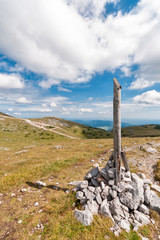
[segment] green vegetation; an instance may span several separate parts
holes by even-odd
[[[103,216],[94,216],[94,220],[91,226],[87,227],[76,221],[73,215],[74,207],[81,207],[76,204],[75,194],[72,190],[72,187],[67,184],[74,180],[81,180],[94,163],[99,163],[101,167],[105,165],[109,157],[111,148],[113,148],[113,141],[111,138],[105,139],[88,139],[86,138],[102,137],[109,133],[95,129],[71,123],[69,127],[65,125],[61,126],[68,135],[77,136],[77,139],[70,139],[64,136],[51,132],[52,128],[45,130],[33,126],[20,119],[4,117],[0,122],[0,151],[1,155],[0,162],[0,194],[0,199],[1,203],[0,208],[0,236],[3,239],[27,239],[35,240],[39,239],[46,240],[70,240],[68,239],[78,240],[82,239],[87,240],[99,240],[104,239],[108,235],[109,239],[130,240],[137,240],[141,239],[137,233],[131,230],[130,233],[122,232],[118,238],[109,229],[113,226],[110,219]],[[152,216],[156,223],[139,230],[143,236],[149,236],[149,239],[156,239],[157,235],[156,227],[159,222],[159,216],[153,211]],[[139,145],[153,140],[153,138],[134,138],[134,144]],[[122,145],[128,147],[133,145],[133,138],[122,138]],[[48,185],[39,189],[35,184],[36,180],[41,180]],[[135,157],[135,152],[131,150],[127,155],[128,159]],[[146,153],[137,148],[136,151],[137,156],[141,154],[145,155]],[[132,160],[130,164],[132,170],[136,171],[136,165],[132,166]],[[37,228],[38,224],[42,224],[44,228]],[[153,141],[160,141],[157,137]],[[53,130],[58,126],[53,125]],[[51,122],[47,125],[52,126]],[[38,202],[38,206],[34,204]],[[18,223],[20,219],[22,222]],[[26,189],[26,191],[21,190]]]
[[[152,125],[154,124],[150,125],[136,126],[122,128],[122,137],[148,137],[146,136],[150,137],[153,137],[160,136],[160,125]]]

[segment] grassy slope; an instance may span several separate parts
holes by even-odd
[[[108,138],[112,137],[112,133],[110,132],[104,131],[106,130],[90,127],[86,126],[75,122],[62,119],[53,117],[43,117],[45,118],[33,119],[32,120],[50,125],[47,127],[54,130],[54,128],[58,131],[62,133],[68,134],[72,136],[83,138],[94,139],[104,138]]]
[[[145,137],[149,136],[152,137],[156,136],[160,136],[160,125],[152,125],[154,124],[150,125],[136,126],[129,127],[123,128],[122,129],[122,136],[133,137]]]
[[[81,139],[71,140],[55,134],[38,129],[27,124],[24,121],[16,119],[5,119],[0,121],[0,151],[1,155],[0,162],[0,193],[4,194],[0,198],[1,203],[0,208],[0,235],[4,239],[41,239],[55,239],[104,239],[107,234],[112,239],[140,239],[136,233],[132,231],[128,234],[124,232],[118,238],[113,235],[109,229],[112,224],[109,218],[98,216],[94,217],[94,221],[91,226],[87,227],[83,226],[74,219],[73,214],[75,194],[70,191],[67,195],[66,190],[72,188],[67,186],[70,181],[82,179],[86,173],[93,165],[92,158],[96,164],[101,158],[101,166],[104,166],[110,154],[110,150],[112,147],[112,139]],[[156,229],[152,225],[149,227],[145,227],[140,230],[142,234],[151,239],[155,239]],[[36,180],[42,180],[47,183],[47,187],[38,190],[34,184]],[[123,146],[131,146],[133,140],[125,137],[122,141]],[[137,144],[145,142],[153,140],[149,138],[137,139],[133,141]],[[42,222],[44,229],[37,229],[36,226]],[[24,187],[28,190],[24,192],[19,191]],[[62,147],[57,149],[57,144]],[[156,220],[157,214],[153,213]],[[12,192],[16,195],[11,197]],[[22,219],[22,223],[17,222]],[[132,150],[129,155],[132,156]],[[38,206],[34,205],[38,202]]]

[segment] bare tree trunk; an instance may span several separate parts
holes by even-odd
[[[117,186],[121,179],[120,180],[121,172],[120,174],[121,160],[121,120],[120,111],[121,93],[121,87],[118,81],[114,78],[113,80],[114,84],[114,90],[113,107],[113,126],[114,144],[114,152],[113,157],[115,164],[116,172],[116,176],[115,183]]]

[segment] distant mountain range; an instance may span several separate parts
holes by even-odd
[[[86,120],[78,119],[74,119],[73,121],[84,125],[96,128],[100,128],[105,130],[107,131],[111,131],[113,128],[113,121],[107,120]],[[159,124],[160,121],[158,120],[129,120],[127,121],[122,121],[121,123],[121,127],[123,128],[133,126],[139,126],[147,124]]]

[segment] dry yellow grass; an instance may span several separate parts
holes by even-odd
[[[112,223],[110,219],[100,216],[95,216],[92,225],[88,227],[83,226],[75,220],[73,216],[74,204],[76,202],[75,195],[71,190],[72,189],[68,184],[70,181],[82,179],[88,170],[92,167],[94,163],[99,163],[101,167],[106,164],[112,148],[112,139],[99,139],[93,140],[84,139],[74,140],[68,139],[54,135],[54,139],[45,137],[45,140],[40,137],[46,133],[39,136],[43,131],[27,125],[22,121],[20,126],[16,119],[11,125],[7,119],[7,122],[10,132],[1,130],[0,132],[1,136],[0,145],[1,149],[0,168],[0,199],[1,203],[0,208],[0,235],[1,239],[23,240],[34,239],[64,240],[71,239],[76,240],[85,239],[83,240],[104,239],[106,235],[112,239],[128,240],[141,239],[136,232],[132,232],[128,233],[122,232],[119,237],[115,237],[110,230]],[[158,138],[140,138],[132,139],[123,137],[122,142],[123,146],[130,147],[134,145],[138,145],[155,140],[159,142]],[[145,236],[149,236],[149,239],[156,239],[157,233],[155,227],[159,222],[157,214],[153,213],[153,217],[156,221],[155,226],[148,226],[139,231]],[[45,182],[47,186],[40,189],[35,186],[35,181],[40,180]],[[135,157],[135,151],[132,150],[126,154],[130,160]],[[137,148],[137,156],[145,157],[146,153]],[[131,170],[136,170],[137,166],[133,166]],[[57,145],[62,147],[57,150]],[[132,166],[132,159],[129,164]],[[22,191],[24,187],[27,191]],[[65,191],[69,189],[69,194]],[[26,134],[29,134],[26,138]]]

